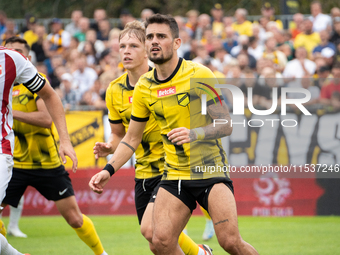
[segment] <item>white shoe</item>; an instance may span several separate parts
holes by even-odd
[[[206,223],[205,229],[203,233],[203,236],[202,237],[204,241],[210,240],[213,236],[214,236],[215,232],[212,220],[207,220]]]
[[[19,228],[8,228],[7,233],[7,234],[11,236],[23,238],[27,238],[27,235],[22,232]]]

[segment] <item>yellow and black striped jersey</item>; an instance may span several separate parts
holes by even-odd
[[[215,177],[223,177],[227,176],[227,172],[219,171],[215,172],[207,171],[206,167],[222,167],[228,165],[226,154],[222,148],[221,139],[195,141],[181,145],[175,145],[168,140],[167,134],[174,128],[185,127],[189,129],[206,126],[212,123],[212,118],[208,115],[201,115],[201,97],[203,84],[210,83],[213,87],[217,82],[213,73],[207,68],[197,63],[179,59],[179,63],[171,76],[165,80],[161,81],[157,79],[156,69],[141,76],[136,85],[132,109],[132,119],[138,121],[146,121],[149,117],[153,116],[161,129],[165,153],[165,162],[163,179],[172,180],[176,180],[205,179]],[[221,95],[221,91],[217,90],[216,93]],[[216,98],[212,98],[208,103],[209,104]]]
[[[162,140],[160,133],[160,130],[154,118],[151,118],[146,125],[141,143],[138,147],[135,153],[136,157],[135,176],[138,179],[148,179],[162,174],[164,166],[164,152]],[[106,93],[106,104],[109,111],[109,121],[113,124],[123,123],[126,131],[127,131],[130,122],[133,98],[135,96],[134,89],[129,83],[129,79],[127,73],[126,73],[110,83]]]
[[[22,169],[52,169],[61,165],[61,161],[58,152],[58,148],[51,129],[28,124],[14,119],[13,122],[13,128],[15,136],[14,153],[14,167]],[[38,111],[36,101],[39,98],[37,94],[32,94],[23,84],[18,84],[13,87],[13,110],[16,110],[24,112],[29,112]]]

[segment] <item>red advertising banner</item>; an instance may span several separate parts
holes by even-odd
[[[318,186],[315,178],[298,178],[292,179],[276,177],[277,178],[233,178],[238,215],[269,216],[289,216],[316,215],[317,199],[324,193],[323,189]],[[69,172],[71,177],[77,201],[80,208],[83,213],[91,215],[109,215],[136,214],[134,203],[134,170],[131,168],[127,169],[123,169],[116,173],[106,186],[104,192],[99,195],[90,190],[88,183],[91,177],[101,169],[79,170],[75,173]],[[53,201],[48,201],[34,189],[30,187],[25,191],[25,198],[23,215],[56,215],[58,212]],[[200,210],[195,210],[194,214],[201,214]],[[3,214],[8,216],[8,207]]]

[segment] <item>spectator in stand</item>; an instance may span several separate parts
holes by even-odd
[[[337,96],[340,92],[340,65],[338,64],[332,68],[332,72],[333,78],[330,82],[329,84],[325,84],[321,89],[320,100],[321,103],[326,105],[330,105],[336,108],[340,108],[340,100],[336,100],[338,96]]]
[[[208,59],[203,62],[203,65],[209,68],[214,74],[216,78],[221,79],[225,79],[225,75],[221,72],[212,64],[211,59]]]
[[[125,26],[128,22],[130,22],[134,20],[134,18],[128,9],[125,8],[121,10],[119,20],[120,18],[120,25],[117,27],[121,30],[123,30]]]
[[[95,69],[95,67],[97,63],[97,53],[93,43],[89,41],[85,41],[85,43],[82,51],[80,52],[83,53],[86,57],[87,61],[87,65],[92,68]]]
[[[293,28],[291,30],[292,38],[295,39],[297,35],[303,32],[303,24],[304,18],[303,14],[299,13],[297,13],[293,15]]]
[[[211,10],[212,22],[211,21],[212,27],[213,35],[221,38],[224,30],[223,17],[223,9],[221,4],[220,3],[216,3]]]
[[[87,59],[85,55],[81,53],[76,61],[77,67],[78,69],[74,72],[73,73],[73,78],[76,85],[77,94],[79,97],[79,101],[82,97],[82,95],[92,87],[95,81],[98,77],[96,71],[93,69],[87,66]]]
[[[60,87],[61,93],[61,100],[65,109],[68,110],[74,108],[78,103],[77,98],[77,94],[76,90],[73,89],[73,79],[72,75],[68,73],[64,73],[61,77],[61,83]]]
[[[250,68],[249,58],[247,54],[243,53],[240,53],[237,57],[239,68],[240,66],[241,71],[242,71],[246,68]]]
[[[1,10],[0,11],[0,37],[4,32],[5,34],[6,28],[6,24],[7,16],[5,12]]]
[[[325,61],[327,66],[332,67],[334,63],[334,59],[335,51],[328,47],[327,47],[323,49],[322,50],[320,54],[322,58],[323,57]]]
[[[65,59],[66,61],[65,67],[66,66],[70,73],[72,73],[78,69],[76,62],[80,54],[81,53],[77,50],[79,49],[74,49],[70,51],[69,52],[69,53]]]
[[[181,45],[177,51],[179,57],[183,57],[185,53],[191,50],[190,39],[191,39],[189,33],[188,34],[187,30],[180,30],[179,33],[179,37],[180,37],[182,42]]]
[[[190,32],[189,33],[189,34],[191,38],[195,38],[196,34],[196,30],[198,25],[198,20],[199,12],[196,10],[189,10],[186,14],[188,21],[185,26],[187,27]]]
[[[298,47],[296,50],[296,58],[288,62],[283,72],[283,75],[285,82],[289,82],[287,84],[288,87],[301,87],[301,80],[299,80],[307,75],[312,75],[315,73],[316,69],[316,64],[312,61],[308,59],[307,58],[307,52],[305,48],[303,47]]]
[[[321,51],[325,48],[331,48],[334,52],[336,51],[336,47],[333,43],[329,42],[329,40],[330,36],[328,31],[326,30],[322,30],[321,32],[320,30],[320,35],[321,43],[317,46],[314,48],[313,52],[313,56],[318,55],[316,54],[321,54]]]
[[[249,44],[248,53],[253,56],[256,60],[260,59],[263,55],[264,49],[264,47],[258,43],[258,39],[256,37],[252,36],[250,37],[249,38]]]
[[[313,31],[315,32],[319,32],[323,30],[325,30],[330,27],[332,22],[330,17],[329,16],[322,13],[322,7],[321,2],[317,1],[313,1],[311,4],[310,8],[312,16],[309,17],[313,24]]]
[[[329,83],[330,79],[332,79],[331,72],[331,68],[325,65],[326,66],[322,66],[318,68],[317,67],[316,75],[316,79],[314,79],[314,86],[318,87],[320,90],[325,84]]]
[[[262,16],[259,20],[259,23],[261,26],[265,31],[266,33],[267,31],[267,26],[270,21],[271,20],[267,17]]]
[[[273,37],[271,37],[267,39],[265,45],[265,49],[263,53],[263,58],[270,59],[274,64],[275,70],[279,72],[282,72],[284,69],[287,63],[287,59],[284,53],[278,50],[277,49],[276,44],[277,46],[277,42],[275,38]]]
[[[33,46],[31,45],[38,40],[38,36],[36,35],[35,31],[37,20],[34,16],[30,15],[27,15],[26,19],[26,23],[25,32],[21,33],[23,34],[23,39],[25,39],[29,45],[29,46]]]
[[[248,46],[249,44],[249,37],[245,35],[242,35],[238,37],[238,45],[232,48],[230,52],[230,54],[234,57],[236,57],[240,52],[242,48],[246,45]]]
[[[37,25],[35,31],[38,37],[38,40],[34,43],[32,45],[31,49],[34,53],[36,57],[37,62],[44,62],[47,58],[46,54],[45,53],[45,48],[47,51],[47,47],[46,42],[47,44],[46,38],[47,34],[46,36],[45,27],[42,25]]]
[[[207,60],[211,60],[213,65],[217,66],[217,62],[215,63],[213,62],[217,60],[215,60],[211,58],[207,49],[203,44],[197,46],[197,57],[192,60],[194,62],[196,62],[202,64]]]
[[[340,17],[335,17],[333,21],[333,25],[334,29],[333,28],[332,35],[330,41],[331,42],[335,44],[337,47],[340,43]]]
[[[79,27],[80,31],[73,35],[78,39],[79,42],[82,42],[86,40],[86,33],[90,28],[90,20],[86,17],[81,17],[79,21]]]
[[[191,39],[190,48],[191,48],[190,51],[185,52],[183,58],[186,60],[192,60],[197,57],[197,50],[198,44],[199,44],[197,40],[193,39],[192,41]]]
[[[261,97],[262,89],[261,85],[258,84],[257,79],[255,75],[253,70],[249,68],[245,68],[242,72],[242,76],[240,89],[241,89],[244,95],[245,99],[245,106],[249,105],[248,104],[248,88],[252,88],[252,94],[253,106],[255,106],[259,105],[259,102]]]
[[[106,10],[104,9],[95,9],[94,12],[93,16],[94,20],[94,23],[90,24],[90,28],[93,29],[97,32],[99,32],[99,25],[100,21],[107,19],[107,17]]]
[[[267,17],[269,20],[270,21],[274,21],[277,25],[278,29],[282,30],[283,29],[283,25],[281,20],[277,19],[276,20],[275,13],[275,8],[269,2],[265,2],[262,8],[261,9],[261,13],[263,17]]]
[[[95,30],[91,29],[86,32],[86,40],[82,42],[79,43],[78,50],[80,52],[82,52],[87,41],[94,45],[95,50],[97,54],[96,57],[97,58],[99,58],[100,54],[105,50],[105,45],[102,41],[97,39],[97,34]]]
[[[266,36],[266,30],[258,23],[253,23],[252,25],[252,29],[253,35],[251,36],[255,37],[259,45],[263,46],[267,37]]]
[[[340,17],[340,8],[336,7],[333,7],[330,12],[331,14],[332,23],[332,27],[331,30],[334,29],[334,20],[336,17]]]
[[[272,107],[272,103],[274,95],[274,91],[273,88],[277,88],[277,94],[278,104],[280,104],[281,92],[282,85],[281,87],[278,80],[276,77],[276,72],[274,68],[266,67],[262,70],[261,77],[263,77],[264,84],[265,85],[261,86],[261,91],[259,101],[259,105],[267,109],[269,109]]]
[[[292,48],[288,43],[287,45],[286,43],[278,47],[278,50],[282,52],[282,54],[283,52],[285,56],[287,60],[287,61],[291,61],[292,60],[294,56],[293,57],[293,52]]]
[[[108,19],[104,19],[104,20],[99,21],[98,27],[99,25],[99,31],[97,33],[97,39],[104,42],[104,44],[107,44],[109,39],[109,34],[111,30],[111,25]]]
[[[47,37],[47,39],[50,44],[50,51],[53,51],[59,54],[61,54],[65,48],[68,48],[70,44],[71,38],[70,34],[66,31],[62,29],[62,21],[58,18],[54,18],[51,23],[51,32]]]
[[[215,64],[218,71],[223,72],[224,69],[232,60],[233,59],[230,54],[229,55],[223,47],[220,48],[217,48],[215,51],[215,57],[214,55],[215,63],[217,64]]]
[[[305,105],[310,105],[317,104],[319,101],[320,93],[320,89],[316,86],[314,86],[314,81],[312,75],[308,75],[307,73],[301,80],[301,87],[307,90],[311,93],[311,99],[307,102],[303,104]],[[299,95],[297,92],[294,96],[294,98],[300,98],[304,97],[303,95]]]
[[[252,36],[252,23],[246,19],[248,14],[247,10],[243,8],[238,8],[235,13],[235,17],[236,21],[234,22],[232,26],[234,30],[235,31],[240,35]]]
[[[64,66],[64,63],[62,55],[55,55],[51,57],[51,65],[52,69],[48,74],[51,80],[50,81],[51,86],[55,89],[59,87],[60,85],[60,81],[58,78],[56,71],[58,68]]]
[[[154,14],[154,12],[150,9],[146,8],[142,10],[141,15],[141,19],[142,21],[146,21],[146,19]]]
[[[74,36],[75,34],[80,32],[79,24],[79,20],[83,17],[83,12],[80,10],[73,10],[71,16],[71,22],[65,26],[65,30],[70,33],[71,36]]]
[[[308,53],[308,56],[312,57],[312,52],[315,47],[321,43],[321,41],[319,33],[315,32],[313,32],[312,27],[313,29],[313,24],[311,20],[307,19],[303,21],[303,33],[298,34],[295,39],[294,44],[294,48],[296,49],[299,47],[305,47]]]
[[[214,36],[213,35],[213,31],[210,29],[206,29],[203,33],[203,38],[202,36],[201,44],[203,44],[205,46],[209,53],[210,55],[213,51],[213,40]]]
[[[5,45],[5,41],[10,38],[14,36],[18,36],[19,35],[17,30],[16,28],[16,24],[14,19],[7,19],[5,23],[6,29],[4,33],[0,36],[0,45]]]
[[[229,53],[231,52],[232,48],[238,45],[238,43],[236,39],[235,38],[235,34],[233,28],[230,26],[229,26],[225,28],[225,39],[223,43],[223,46],[225,50]]]
[[[203,32],[207,29],[211,29],[211,19],[209,15],[207,14],[201,14],[198,18],[198,25],[196,31],[196,35],[195,39],[198,41],[200,41],[201,40],[203,36]]]

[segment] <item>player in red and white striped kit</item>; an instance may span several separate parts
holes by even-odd
[[[60,99],[51,86],[47,85],[45,78],[40,75],[28,59],[16,51],[8,49],[4,47],[0,47],[0,205],[4,197],[6,189],[12,175],[14,140],[14,134],[12,128],[13,123],[12,106],[12,91],[14,83],[21,83],[29,89],[32,93],[36,93],[43,99],[50,114],[57,128],[60,139],[59,153],[64,163],[66,162],[66,154],[73,162],[73,171],[75,172],[77,168],[77,157],[70,141],[67,129],[64,110]],[[0,234],[0,255],[14,255],[21,254],[8,244],[6,239]]]

